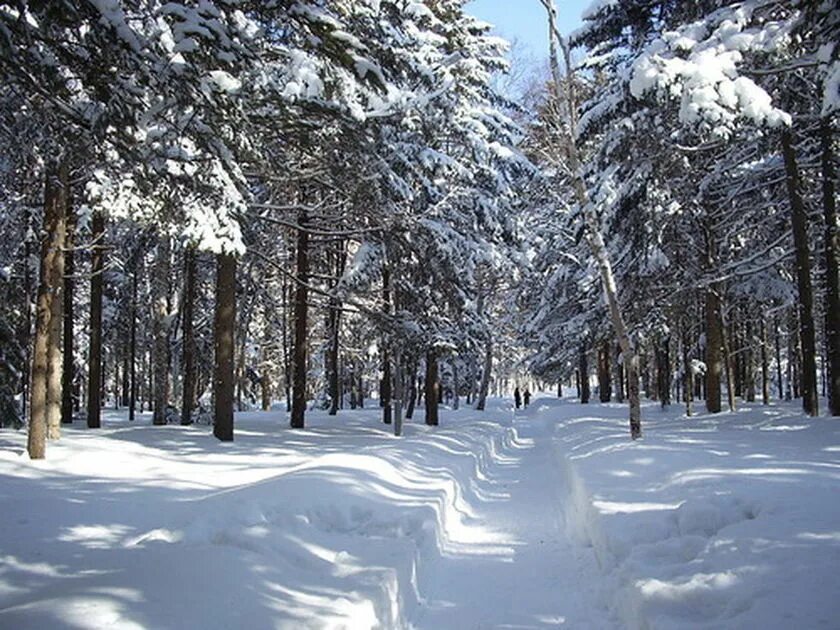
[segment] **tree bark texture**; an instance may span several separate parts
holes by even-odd
[[[611,347],[610,340],[606,339],[602,341],[598,354],[598,370],[599,392],[599,399],[601,403],[605,403],[610,402],[612,396],[611,377]]]
[[[590,396],[589,371],[587,357],[587,350],[585,345],[581,345],[579,353],[580,402],[583,404],[589,404]]]
[[[801,194],[801,184],[792,135],[788,128],[782,131],[782,145],[786,174],[786,181],[791,209],[791,221],[794,240],[797,280],[799,298],[798,302],[799,312],[800,334],[802,349],[802,394],[804,411],[813,416],[818,415],[818,396],[816,372],[816,349],[811,276],[810,250],[808,240],[808,217]]]
[[[185,253],[185,277],[183,311],[183,383],[181,417],[180,421],[182,425],[192,424],[192,412],[195,400],[195,355],[196,349],[194,327],[194,316],[196,265],[196,254],[193,247],[187,247]]]
[[[828,358],[828,392],[829,408],[831,416],[840,416],[840,275],[838,271],[840,256],[840,233],[836,205],[836,172],[832,147],[833,131],[830,120],[823,117],[820,130],[823,210],[825,227],[824,248],[826,278],[825,283],[826,342]]]
[[[436,427],[439,423],[439,393],[438,370],[438,362],[436,354],[433,349],[428,349],[426,357],[425,396],[425,424]]]
[[[392,391],[392,384],[391,361],[389,343],[387,335],[383,335],[382,342],[381,358],[382,364],[382,373],[380,385],[380,405],[382,409],[382,419],[385,424],[392,424],[392,409],[391,405]],[[383,309],[386,317],[390,316],[391,302],[390,270],[385,262],[382,269],[383,295]]]
[[[309,264],[309,233],[304,229],[298,230],[296,260],[297,284],[295,290],[294,313],[293,381],[292,403],[290,423],[291,428],[304,428],[305,420],[307,364],[308,300]],[[299,220],[300,226],[305,226],[306,216],[300,216]]]
[[[74,317],[75,259],[74,254],[75,232],[75,214],[72,210],[68,196],[66,207],[66,228],[64,262],[63,302],[63,356],[61,420],[62,424],[72,424],[74,408],[75,363],[74,354]]]
[[[50,366],[50,334],[55,301],[61,300],[62,278],[56,276],[56,257],[60,256],[64,243],[66,198],[59,167],[55,166],[48,171],[45,184],[43,226],[41,238],[39,281],[36,302],[36,314],[33,346],[27,448],[30,459],[41,459],[45,458],[48,421]]]
[[[93,241],[92,250],[90,292],[90,313],[89,318],[90,334],[89,341],[87,423],[89,428],[99,428],[101,424],[102,361],[102,316],[104,275],[104,236],[105,232],[104,217],[97,211],[92,217],[92,237]]]
[[[54,288],[54,296],[50,303],[51,313],[49,327],[47,385],[47,438],[51,440],[59,439],[61,432],[63,384],[63,352],[62,343],[65,263],[64,256],[64,249],[66,242],[66,217],[68,201],[69,172],[66,162],[61,162],[54,176],[56,189],[55,202],[57,206],[58,218],[56,225],[57,232],[55,236],[58,247],[52,259],[52,267],[50,271],[50,286]]]
[[[215,369],[214,374],[214,435],[221,441],[234,441],[234,412],[235,378],[234,369],[236,309],[236,258],[231,254],[217,254],[217,266],[214,326]]]
[[[168,314],[168,295],[171,278],[171,247],[168,235],[161,235],[158,240],[152,283],[154,355],[154,400],[153,425],[163,425],[167,423],[166,412],[169,395],[169,335]]]

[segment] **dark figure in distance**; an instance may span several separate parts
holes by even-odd
[[[530,391],[526,388],[524,392],[524,407],[527,408],[530,402],[530,398],[531,396]]]
[[[514,391],[514,397],[515,407],[517,410],[520,409],[521,405],[521,397],[519,388],[517,386]]]

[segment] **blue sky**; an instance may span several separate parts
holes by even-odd
[[[467,12],[483,20],[496,25],[496,33],[510,40],[516,39],[521,47],[531,56],[537,59],[546,58],[548,48],[546,14],[540,0],[473,0],[466,5]],[[562,32],[566,34],[580,25],[580,15],[590,5],[593,0],[557,0],[558,12],[558,23]]]

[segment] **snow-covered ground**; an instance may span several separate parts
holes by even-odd
[[[70,427],[42,463],[27,460],[23,432],[0,431],[0,628],[104,627],[183,628],[540,628],[697,627],[768,628],[840,628],[840,423],[827,419],[806,420],[791,407],[773,407],[687,420],[652,406],[645,409],[645,439],[629,443],[623,409],[616,405],[580,405],[543,396],[514,416],[506,401],[496,401],[486,413],[443,411],[441,428],[427,428],[416,418],[398,439],[378,419],[378,409],[342,412],[337,418],[311,413],[306,431],[289,431],[283,413],[238,413],[235,443],[219,444],[206,427],[151,427],[146,416],[132,424],[110,412],[101,431]]]

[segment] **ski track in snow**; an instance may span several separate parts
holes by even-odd
[[[552,457],[547,423],[513,418],[503,402],[482,415],[467,409],[445,412],[441,428],[422,426],[422,409],[398,440],[378,420],[378,409],[344,413],[336,420],[314,412],[305,431],[287,431],[283,414],[238,414],[236,443],[219,445],[205,427],[149,427],[145,416],[132,426],[112,413],[99,433],[73,426],[59,443],[50,443],[46,462],[30,462],[24,455],[24,433],[0,432],[0,532],[0,627],[33,628],[117,626],[121,628],[304,628],[479,628],[612,627],[604,606],[594,604],[595,555],[565,540],[559,508],[563,474]]]
[[[284,413],[238,413],[235,443],[219,444],[206,426],[152,427],[147,414],[132,426],[118,413],[108,412],[103,430],[64,427],[64,438],[48,445],[48,460],[31,463],[25,455],[25,432],[0,432],[0,628],[408,628],[422,630],[578,628],[839,628],[840,608],[836,568],[840,563],[840,425],[831,419],[803,417],[793,404],[744,406],[737,414],[700,415],[686,420],[677,406],[665,413],[646,403],[644,439],[629,441],[625,408],[619,404],[585,405],[538,396],[529,409],[512,414],[509,402],[496,400],[485,413],[445,410],[440,428],[422,425],[422,408],[397,439],[379,420],[379,408],[343,412],[336,418],[312,411],[306,430],[288,430]]]

